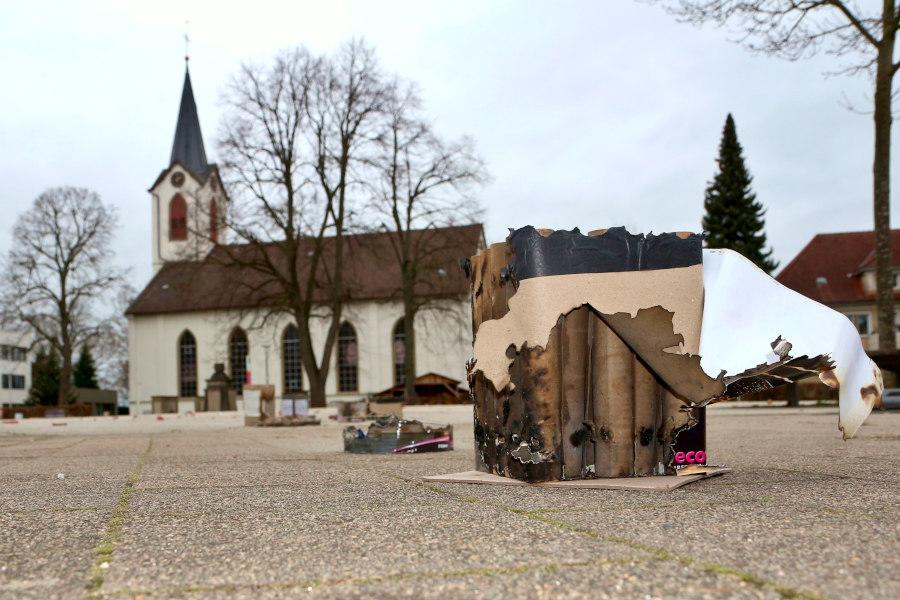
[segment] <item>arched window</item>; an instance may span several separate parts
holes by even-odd
[[[358,391],[358,346],[356,332],[353,326],[349,322],[344,322],[339,329],[337,349],[338,347],[338,390],[341,392],[353,392]]]
[[[237,395],[241,395],[243,391],[243,387],[246,383],[248,348],[248,341],[245,332],[240,328],[235,328],[231,334],[229,341],[229,362],[231,382],[232,387]]]
[[[303,387],[302,372],[302,364],[300,354],[300,342],[299,331],[295,325],[291,324],[285,328],[282,339],[282,357],[283,369],[284,391],[285,394],[295,393],[301,391]]]
[[[395,385],[405,385],[406,347],[406,337],[405,332],[404,321],[402,318],[397,321],[393,330],[392,339],[392,349],[394,382]]]
[[[169,240],[187,240],[187,206],[185,200],[180,194],[176,194],[171,200],[169,204]]]
[[[197,397],[197,351],[195,338],[190,331],[185,330],[182,334],[179,340],[179,352],[178,350],[179,364],[178,372],[179,378],[179,396],[186,397]]]
[[[210,240],[214,243],[218,242],[219,219],[218,212],[218,206],[215,197],[212,197],[210,204]]]

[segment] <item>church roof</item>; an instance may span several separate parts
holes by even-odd
[[[189,71],[186,67],[182,94],[175,134],[170,161],[170,165],[178,162],[196,176],[202,178],[206,173],[209,167],[206,157],[197,109],[192,89]]]
[[[252,263],[282,262],[283,254],[273,242],[261,249],[247,244],[217,246],[204,260],[167,262],[157,273],[126,311],[132,315],[148,315],[205,311],[255,309],[282,305],[283,288],[270,276],[248,265]],[[400,265],[394,253],[395,236],[390,233],[370,233],[345,236],[344,259],[345,301],[371,301],[400,300]],[[413,231],[414,241],[423,240],[428,256],[427,267],[416,288],[418,296],[434,298],[461,296],[469,293],[468,281],[459,266],[459,260],[477,253],[484,243],[483,225],[478,224]],[[327,289],[322,288],[314,294],[315,302],[325,302],[328,298]],[[325,255],[333,253],[335,237],[325,238]],[[311,238],[298,249],[302,256],[314,244]]]

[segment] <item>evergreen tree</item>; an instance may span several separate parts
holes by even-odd
[[[32,364],[32,383],[29,393],[29,401],[34,404],[47,405],[56,405],[58,401],[60,374],[60,368],[59,359],[56,353],[41,346],[38,351]]]
[[[74,387],[79,388],[89,388],[94,389],[98,388],[96,376],[96,369],[89,344],[84,344],[81,349],[79,358],[73,369],[73,379]]]
[[[738,141],[733,116],[729,113],[726,119],[719,148],[718,171],[706,188],[704,205],[705,211],[702,224],[707,247],[732,249],[742,254],[768,273],[772,272],[779,264],[771,258],[772,250],[765,250],[766,238],[764,231],[764,210],[751,188],[752,178],[744,163],[742,147]]]

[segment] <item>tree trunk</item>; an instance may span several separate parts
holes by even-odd
[[[892,351],[896,349],[894,329],[894,277],[892,269],[892,260],[890,210],[890,150],[892,121],[891,106],[894,43],[896,31],[894,25],[893,2],[885,0],[883,14],[884,33],[878,55],[874,104],[875,141],[873,168],[873,190],[877,299],[879,351]]]
[[[62,355],[62,363],[61,367],[58,394],[58,405],[63,406],[68,403],[71,395],[72,367],[72,349],[63,348]]]
[[[791,407],[797,407],[800,405],[799,400],[798,387],[796,383],[792,383],[788,385],[786,390],[787,394],[787,401],[786,406]]]
[[[415,400],[417,396],[415,388],[416,368],[415,316],[417,311],[413,305],[412,298],[407,302],[405,299],[404,316],[405,350],[404,381],[404,393],[406,401],[411,401]]]
[[[307,373],[309,381],[309,407],[326,407],[326,393],[325,384],[327,378],[317,374],[313,375],[308,370]]]

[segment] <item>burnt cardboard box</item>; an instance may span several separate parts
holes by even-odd
[[[878,367],[867,355],[854,328],[843,315],[785,288],[740,254],[729,250],[703,249],[701,237],[692,233],[632,234],[620,227],[590,232],[537,230],[526,226],[462,262],[472,293],[473,358],[466,367],[473,405],[477,471],[447,476],[447,480],[486,483],[521,482],[635,489],[671,489],[679,485],[664,475],[700,477],[723,472],[706,466],[705,406],[815,376],[824,384],[839,390],[839,427],[845,439],[851,438],[882,396],[883,385]],[[615,483],[629,478],[647,476],[643,483]]]
[[[532,482],[574,479],[642,476],[674,473],[677,458],[705,461],[705,428],[703,408],[691,408],[685,397],[699,384],[690,376],[700,371],[698,354],[703,294],[701,237],[692,234],[632,235],[620,227],[584,236],[577,231],[546,233],[528,227],[512,232],[505,244],[495,244],[470,260],[476,357],[470,368],[470,385],[475,405],[476,466],[482,471]],[[698,380],[706,395],[716,393],[721,384],[706,377]]]

